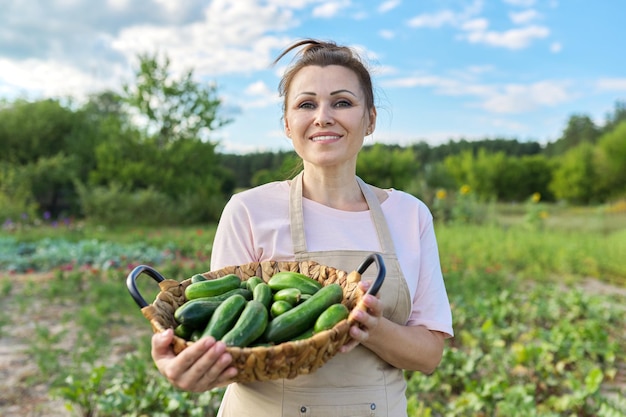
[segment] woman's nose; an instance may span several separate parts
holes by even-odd
[[[317,111],[315,122],[316,125],[321,127],[333,124],[334,120],[332,113],[332,109],[328,106],[323,104],[318,106]]]

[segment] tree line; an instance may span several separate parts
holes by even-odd
[[[169,58],[155,55],[141,55],[133,84],[122,85],[121,92],[105,91],[93,95],[83,104],[76,104],[73,99],[1,100],[0,108],[0,222],[32,221],[39,218],[84,218],[103,224],[193,224],[217,220],[226,201],[236,191],[270,181],[288,178],[298,170],[299,162],[293,151],[261,152],[241,155],[219,153],[211,134],[232,120],[221,116],[217,86],[201,84],[194,80],[193,68],[178,78],[171,77]],[[462,186],[469,186],[480,200],[523,201],[538,192],[546,201],[564,201],[571,204],[600,204],[626,197],[626,102],[617,102],[613,111],[599,127],[585,114],[572,115],[558,140],[547,145],[513,139],[458,140],[435,146],[420,141],[408,146],[377,144],[365,146],[358,159],[357,172],[366,181],[381,186],[405,190],[429,202],[440,189],[453,193]]]

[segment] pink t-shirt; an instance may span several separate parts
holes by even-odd
[[[403,274],[407,282],[414,307],[406,325],[422,325],[431,330],[441,331],[449,336],[453,335],[451,312],[442,274],[432,215],[424,203],[410,194],[393,189],[388,191],[388,198],[380,205],[388,225]],[[218,226],[212,251],[211,269],[215,270],[227,266],[267,260],[284,261],[294,260],[289,217],[289,182],[283,181],[270,183],[233,195],[224,210]],[[308,251],[347,250],[381,251],[380,245],[369,211],[353,212],[337,210],[305,198],[303,202],[306,244]]]

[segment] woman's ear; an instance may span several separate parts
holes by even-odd
[[[374,107],[370,110],[369,114],[369,118],[368,125],[366,131],[366,135],[369,135],[373,133],[375,129],[376,125],[377,111],[375,107]]]
[[[291,131],[287,123],[288,122],[285,122],[284,127],[285,135],[290,138],[291,138]]]

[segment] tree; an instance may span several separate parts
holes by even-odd
[[[187,139],[207,139],[207,132],[217,129],[230,121],[220,118],[217,114],[221,101],[216,95],[216,85],[205,85],[194,80],[194,70],[189,70],[179,79],[174,79],[170,73],[170,59],[166,56],[160,61],[156,55],[139,55],[139,67],[136,73],[136,82],[134,86],[125,85],[123,99],[132,109],[145,119],[148,135],[156,138],[159,147],[163,148],[175,141]]]
[[[599,188],[605,190],[608,197],[621,197],[626,196],[626,120],[624,120],[611,131],[603,135],[600,139],[597,146],[598,150],[595,161],[596,169],[598,173]]]
[[[58,100],[47,99],[33,102],[18,100],[0,110],[0,145],[3,150],[0,159],[13,166],[12,172],[20,176],[20,180],[28,186],[40,212],[50,212],[53,216],[77,214],[76,194],[73,183],[77,180],[84,181],[95,164],[94,149],[100,138],[97,134],[98,124],[87,118],[87,113],[73,108],[68,104],[63,104]]]
[[[416,179],[419,169],[414,151],[410,148],[404,148],[397,147],[393,148],[380,144],[376,144],[370,147],[366,147],[360,152],[357,162],[357,173],[365,182],[374,183],[383,188],[389,188],[394,187],[400,189],[407,189],[411,188],[411,183]]]
[[[585,142],[569,150],[562,156],[559,164],[554,173],[550,188],[556,197],[567,201],[571,203],[582,204],[588,204],[598,200],[597,192],[598,176],[594,163],[594,148],[592,144]]]
[[[553,156],[560,155],[577,146],[583,143],[595,144],[601,134],[601,130],[597,127],[589,116],[585,115],[572,115],[569,120],[567,125],[563,132],[562,137],[546,148],[546,153]]]
[[[216,144],[207,139],[209,132],[227,122],[217,117],[220,101],[216,96],[216,88],[212,86],[206,87],[194,81],[192,69],[179,80],[172,78],[169,71],[170,60],[166,58],[162,61],[150,56],[140,56],[140,63],[135,86],[124,86],[124,94],[119,98],[131,111],[130,115],[114,118],[119,112],[115,96],[102,95],[92,103],[93,107],[103,109],[103,113],[108,115],[111,131],[117,134],[100,143],[96,149],[97,167],[90,174],[90,185],[102,187],[99,195],[87,192],[82,192],[83,199],[98,198],[115,195],[110,190],[118,190],[120,195],[129,198],[136,192],[159,201],[167,201],[182,212],[190,213],[185,218],[191,221],[216,220],[224,202],[224,194],[229,194],[234,186],[234,179],[220,164],[215,149]],[[142,115],[147,125],[139,127],[128,122],[132,119],[132,113]],[[84,207],[93,207],[90,201],[83,201]],[[128,201],[129,207],[136,202]]]
[[[602,129],[604,133],[608,132],[614,129],[622,122],[626,121],[626,101],[619,101],[615,103],[615,107],[613,113],[606,116],[606,120],[605,124]]]

